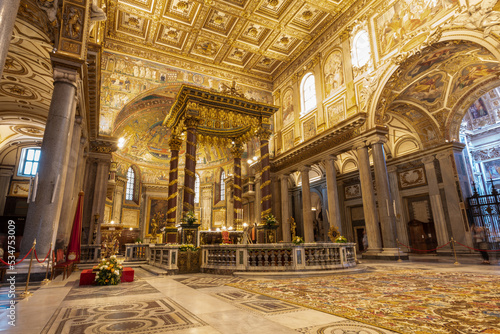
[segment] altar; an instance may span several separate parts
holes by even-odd
[[[86,269],[81,271],[80,277],[80,281],[79,285],[93,285],[95,284],[95,280],[96,274],[93,270],[94,269]],[[121,282],[132,282],[134,279],[134,271],[132,268],[128,267],[124,267],[123,270],[121,278]]]

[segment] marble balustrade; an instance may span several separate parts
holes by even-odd
[[[349,243],[342,244],[332,243],[306,243],[299,246],[292,243],[274,244],[238,245],[207,245],[201,246],[202,254],[202,271],[207,272],[255,271],[299,271],[322,270],[331,270],[347,268],[356,266],[355,243]]]

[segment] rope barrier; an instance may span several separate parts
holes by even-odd
[[[34,251],[36,259],[38,262],[39,263],[44,263],[45,261],[48,257],[50,253],[51,249],[50,248],[46,256],[43,261],[40,261],[38,258],[37,254],[36,249]]]
[[[486,252],[499,252],[500,250],[500,249],[491,250],[487,250],[481,249],[472,248],[461,243],[455,240],[456,243],[460,245],[469,249],[481,252],[485,251]]]
[[[19,264],[26,259],[26,257],[30,254],[33,249],[32,247],[29,252],[26,254],[24,258],[14,264],[14,265],[18,265]],[[12,264],[7,263],[0,258],[0,261],[5,265],[9,266]]]
[[[409,249],[414,251],[425,252],[430,252],[435,251],[444,247],[445,247],[451,243],[451,239],[449,242],[445,244],[434,249],[429,250],[425,250],[415,249],[401,243],[401,242],[398,241],[396,242],[403,246]]]

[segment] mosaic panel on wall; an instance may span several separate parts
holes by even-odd
[[[315,117],[313,117],[309,119],[305,121],[304,120],[303,126],[304,140],[307,140],[315,136],[316,134],[316,128],[315,121]]]
[[[331,127],[344,120],[345,118],[345,109],[344,98],[342,98],[342,99],[333,103],[327,107],[328,126]]]
[[[325,82],[325,96],[328,97],[332,92],[334,90],[338,88],[344,84],[344,73],[343,68],[342,53],[337,50],[330,54],[325,62],[324,68]]]
[[[291,149],[294,145],[294,133],[293,129],[283,135],[283,146],[285,151]]]
[[[294,111],[292,89],[288,89],[283,95],[282,109],[283,121],[283,127],[285,127],[290,124],[294,121]]]

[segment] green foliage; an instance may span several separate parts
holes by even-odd
[[[265,220],[265,225],[269,227],[274,226],[275,226],[279,225],[279,223],[275,216],[271,214],[269,214],[264,218]]]
[[[348,242],[346,238],[342,236],[339,236],[335,238],[335,243],[346,243]]]
[[[187,250],[196,251],[200,249],[192,244],[183,244],[179,246],[179,251],[189,251]]]
[[[97,267],[99,271],[97,271],[95,280],[97,285],[117,285],[120,281],[123,269],[122,265],[119,264],[116,258],[113,254],[109,259],[102,259],[100,263]]]
[[[183,222],[189,224],[194,224],[197,220],[197,219],[193,210],[186,212],[181,220]]]
[[[297,245],[303,244],[304,243],[304,239],[303,238],[299,236],[295,236],[293,240],[292,239],[292,243],[296,244]]]

